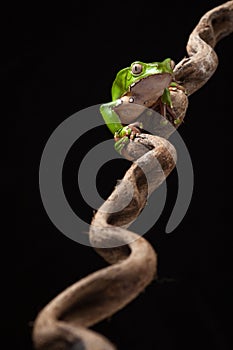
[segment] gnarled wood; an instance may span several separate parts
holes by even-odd
[[[126,229],[137,217],[145,206],[148,196],[160,185],[175,166],[176,154],[174,147],[164,138],[145,134],[141,134],[134,142],[130,142],[125,151],[125,157],[135,161],[122,180],[107,200],[95,215],[90,227],[90,241],[100,255],[111,265],[86,277],[66,289],[48,304],[39,314],[35,321],[33,332],[33,340],[36,349],[41,350],[98,350],[112,350],[116,347],[107,340],[108,339],[86,328],[113,314],[122,308],[139,294],[156,276],[156,254],[148,242],[143,238]],[[188,57],[184,58],[175,68],[175,77],[186,90],[187,94],[180,90],[172,91],[173,104],[177,115],[183,120],[188,104],[187,96],[195,92],[204,85],[216,70],[218,62],[217,55],[213,49],[218,41],[233,31],[233,0],[213,9],[203,16],[189,38],[187,46]],[[132,186],[134,195],[123,210],[114,212],[118,199],[127,201],[129,194],[127,190],[129,182]],[[146,180],[142,165],[149,175]]]

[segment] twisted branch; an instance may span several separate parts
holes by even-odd
[[[66,289],[54,299],[40,312],[35,321],[33,332],[33,340],[36,349],[41,350],[98,350],[112,350],[116,348],[106,338],[87,328],[110,316],[122,308],[137,296],[156,276],[156,253],[148,242],[143,238],[126,229],[138,216],[144,207],[148,197],[165,179],[175,166],[176,158],[176,152],[173,146],[166,139],[156,136],[141,134],[126,147],[124,156],[134,162],[120,183],[95,215],[91,224],[89,234],[91,243],[99,254],[111,265],[84,278]],[[176,80],[186,89],[187,95],[181,90],[171,92],[174,108],[177,116],[183,121],[188,105],[188,97],[204,85],[216,70],[218,63],[217,55],[213,49],[218,41],[233,31],[233,0],[213,9],[205,14],[191,34],[188,41],[187,48],[188,56],[176,65],[174,72]],[[127,204],[123,210],[115,210],[120,197],[121,202],[125,200]],[[133,192],[133,198],[129,192],[129,183]]]

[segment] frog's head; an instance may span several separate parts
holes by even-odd
[[[170,83],[172,79],[173,70],[174,64],[170,57],[161,62],[145,63],[139,61],[133,62],[130,67],[128,67],[119,71],[113,83],[112,88],[112,99],[115,100],[130,92],[131,90],[135,90],[135,86],[137,85],[137,90],[143,94],[144,90],[149,90],[153,96],[153,89],[156,96],[159,91],[163,91]],[[143,81],[143,84],[139,83]]]

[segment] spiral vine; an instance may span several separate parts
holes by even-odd
[[[99,254],[111,265],[82,279],[66,289],[41,310],[35,321],[33,331],[33,340],[35,349],[42,350],[98,350],[112,350],[116,347],[106,338],[88,328],[118,311],[139,295],[156,276],[157,270],[157,257],[155,251],[146,240],[127,229],[138,216],[146,204],[148,197],[165,179],[176,165],[176,150],[169,141],[158,136],[141,134],[125,147],[124,156],[134,162],[120,183],[94,216],[89,231],[90,242]],[[214,48],[219,40],[233,32],[233,1],[229,1],[207,12],[200,20],[189,37],[187,45],[187,56],[178,63],[174,69],[175,78],[187,93],[182,90],[170,91],[176,115],[183,121],[188,105],[188,97],[203,86],[215,72],[218,64],[218,58]],[[131,195],[127,192],[129,182],[133,189],[133,196],[123,210],[118,212],[113,210],[119,197],[126,197]],[[145,168],[149,177],[144,174]]]

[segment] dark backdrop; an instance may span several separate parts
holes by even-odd
[[[73,3],[50,6],[46,5],[14,6],[8,8],[4,14],[5,22],[2,42],[4,63],[2,67],[4,94],[3,102],[7,108],[2,117],[3,125],[2,136],[7,138],[4,144],[4,157],[2,192],[5,197],[4,206],[7,210],[7,224],[3,231],[3,272],[6,278],[2,288],[4,316],[2,329],[10,348],[32,350],[31,335],[32,323],[40,309],[65,288],[81,278],[107,265],[92,248],[78,244],[63,235],[50,221],[41,202],[38,184],[38,173],[40,158],[46,142],[53,130],[64,120],[77,111],[95,104],[110,101],[110,87],[117,71],[138,59],[145,62],[158,61],[171,56],[177,63],[186,54],[185,47],[190,33],[205,12],[218,5],[222,1],[191,2],[183,8],[183,2],[177,1],[170,4],[166,2],[119,4],[98,5]],[[177,179],[175,170],[168,179],[168,202],[158,222],[145,236],[159,254],[159,279],[170,279],[170,282],[153,282],[139,297],[109,320],[104,321],[92,328],[106,336],[121,349],[195,349],[201,346],[213,349],[230,349],[232,337],[232,257],[231,190],[232,104],[232,35],[221,41],[216,48],[219,59],[218,69],[206,85],[191,97],[185,121],[179,130],[189,150],[194,167],[195,185],[191,204],[183,221],[170,236],[163,232],[177,193]],[[97,183],[100,192],[106,197],[129,164],[124,162],[121,166],[117,163],[103,169]],[[80,207],[80,199],[76,193],[76,169],[71,160],[77,163],[79,148],[73,153],[66,170],[67,192],[74,207]],[[111,137],[106,127],[92,135],[96,140]],[[80,212],[89,221],[93,212],[84,207]],[[83,147],[90,149],[88,137]]]

